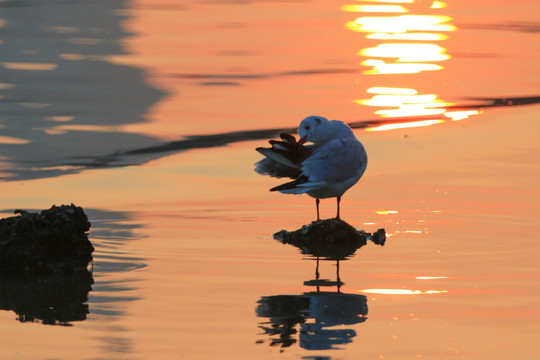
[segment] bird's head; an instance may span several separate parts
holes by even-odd
[[[300,137],[299,143],[303,144],[306,142],[319,143],[325,139],[328,135],[327,129],[329,122],[326,118],[319,116],[309,116],[302,121],[299,126],[298,133]]]

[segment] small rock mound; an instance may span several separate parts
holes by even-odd
[[[282,230],[274,234],[274,238],[285,244],[290,244],[301,249],[304,254],[308,254],[336,259],[342,259],[353,254],[359,248],[367,244],[368,239],[379,245],[384,245],[386,239],[385,230],[381,229],[372,234],[363,231],[359,231],[344,221],[335,219],[327,219],[325,220],[315,221],[295,231],[290,231]]]
[[[52,207],[39,213],[32,213],[22,210],[14,210],[18,216],[0,219],[0,273],[33,274],[45,275],[55,273],[72,273],[82,270],[86,270],[88,265],[92,260],[92,253],[94,249],[86,234],[90,228],[90,223],[82,208],[72,204]]]

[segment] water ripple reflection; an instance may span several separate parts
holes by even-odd
[[[87,212],[92,224],[92,229],[89,236],[96,250],[94,254],[94,272],[96,280],[89,298],[92,305],[91,313],[102,313],[106,307],[107,313],[111,314],[110,307],[116,303],[137,300],[138,297],[131,295],[136,288],[135,284],[138,280],[127,275],[133,271],[146,267],[144,259],[134,256],[123,250],[130,242],[138,238],[133,231],[141,226],[131,223],[129,213],[92,209],[88,209]],[[117,309],[116,314],[122,314]]]
[[[140,279],[135,271],[147,267],[145,260],[130,253],[128,249],[130,242],[140,238],[134,231],[142,226],[133,222],[129,213],[97,209],[86,209],[87,214],[92,224],[91,232],[89,236],[96,250],[94,254],[94,274],[95,282],[89,295],[89,309],[91,316],[99,319],[95,326],[98,333],[97,339],[102,343],[103,351],[108,354],[123,354],[132,352],[132,341],[130,335],[131,329],[116,324],[124,317],[129,303],[140,299],[140,295],[136,295]]]

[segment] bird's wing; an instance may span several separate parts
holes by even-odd
[[[273,160],[269,158],[264,158],[256,163],[255,164],[255,170],[258,174],[263,175],[267,175],[273,177],[280,178],[287,177],[292,179],[296,178],[301,174],[301,170],[296,167],[291,167],[283,164],[279,162]]]
[[[259,147],[256,150],[266,157],[256,163],[255,171],[262,175],[268,175],[279,178],[284,177],[297,178],[301,173],[302,162],[312,153],[312,149],[308,146],[304,146],[296,141],[295,137],[289,134],[282,133],[280,136],[283,141],[275,140],[269,140],[272,147],[268,148]]]
[[[359,171],[367,166],[367,157],[364,149],[361,143],[354,138],[347,138],[343,139],[337,139],[330,142],[314,151],[312,155],[302,162],[302,174],[309,178],[309,182],[328,182],[345,180],[358,175]]]

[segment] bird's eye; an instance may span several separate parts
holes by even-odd
[[[309,125],[306,125],[305,128],[307,130],[311,129],[310,128]]]

